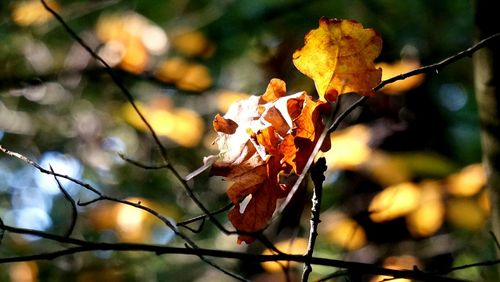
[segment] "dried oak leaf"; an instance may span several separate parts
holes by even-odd
[[[374,29],[366,29],[358,22],[351,20],[328,19],[323,17],[319,22],[319,28],[312,30],[306,35],[304,47],[296,51],[293,55],[293,62],[297,69],[314,80],[317,91],[321,99],[335,101],[338,95],[351,92],[355,92],[365,96],[374,95],[373,89],[381,80],[382,69],[375,67],[373,60],[380,54],[382,46],[382,39]]]
[[[266,227],[276,208],[278,199],[285,197],[293,185],[284,176],[300,174],[316,143],[324,127],[321,117],[321,112],[328,110],[329,104],[325,102],[312,100],[304,91],[286,97],[286,84],[278,79],[272,79],[263,96],[251,96],[232,105],[224,116],[217,115],[213,123],[218,135],[216,142],[220,151],[218,157],[212,165],[210,174],[224,177],[233,183],[227,191],[228,196],[235,206],[229,213],[229,219],[237,230],[251,233],[259,231]],[[241,235],[237,241],[251,243],[255,239],[251,236]],[[329,143],[324,143],[322,150],[329,149]]]

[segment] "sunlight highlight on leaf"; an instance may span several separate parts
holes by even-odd
[[[204,126],[204,122],[198,114],[190,109],[184,108],[172,108],[164,105],[166,103],[158,103],[154,106],[154,100],[150,105],[146,105],[139,102],[135,102],[139,108],[158,135],[166,137],[178,144],[185,147],[193,147],[198,144],[203,136]],[[123,105],[121,112],[126,121],[136,128],[146,132],[148,131],[147,127],[137,114],[131,105],[127,103],[128,104]]]
[[[308,243],[306,239],[300,238],[296,238],[292,239],[286,240],[275,243],[275,247],[281,251],[288,254],[294,254],[301,255],[306,252]],[[279,272],[283,271],[283,267],[280,265],[294,267],[300,264],[296,262],[278,261],[274,262],[273,260],[268,262],[264,262],[260,265],[268,272]],[[270,255],[275,254],[271,249],[267,249],[261,254],[266,255]]]
[[[53,19],[52,14],[46,10],[42,3],[38,0],[31,0],[27,1],[16,1],[12,7],[11,16],[12,20],[17,24],[21,26],[40,25],[45,23]],[[56,12],[60,12],[61,9],[57,2],[53,0],[47,0],[46,2],[48,6],[55,10]]]
[[[227,192],[230,199],[235,205],[228,215],[231,222],[238,230],[250,232],[259,231],[265,227],[272,216],[277,206],[277,200],[286,196],[293,185],[287,182],[281,182],[286,178],[279,176],[300,174],[324,128],[321,113],[329,108],[329,104],[319,101],[315,101],[303,91],[286,97],[286,87],[284,82],[278,79],[271,79],[265,93],[261,96],[251,96],[247,99],[239,101],[232,105],[224,116],[217,115],[212,125],[218,134],[216,141],[220,151],[217,159],[212,166],[210,175],[222,176],[233,183]],[[240,210],[240,202],[249,195],[253,195],[247,203],[245,209]],[[250,243],[255,239],[250,236],[239,236],[238,241]],[[330,145],[328,138],[322,147],[323,152],[328,150]]]
[[[317,91],[321,99],[335,101],[338,95],[351,92],[355,92],[361,95],[374,95],[373,89],[381,80],[381,69],[376,69],[373,61],[380,54],[382,46],[382,39],[374,29],[366,29],[356,21],[350,20],[327,19],[323,17],[319,22],[319,28],[312,30],[306,35],[304,47],[293,54],[293,62],[297,69],[314,80]]]
[[[447,189],[450,194],[457,196],[471,196],[476,194],[485,186],[486,182],[486,175],[483,165],[479,163],[477,164],[469,165],[458,172],[449,176],[446,180]]]
[[[408,229],[413,236],[417,238],[430,236],[437,232],[444,222],[445,212],[445,206],[443,202],[442,195],[443,186],[439,182],[428,180],[419,184],[421,190],[419,206],[413,211],[407,215],[406,220]]]
[[[416,267],[421,269],[421,264],[418,258],[408,255],[404,255],[402,256],[392,256],[388,257],[384,260],[383,267],[391,269],[402,270],[412,270]],[[400,278],[394,280],[393,277],[379,275],[374,277],[369,281],[376,282],[388,280],[392,281],[401,282],[410,282],[413,280]]]
[[[96,25],[96,36],[105,44],[103,50],[99,53],[105,60],[110,59],[113,61],[120,57],[120,65],[123,69],[132,73],[139,74],[145,71],[148,66],[151,55],[161,55],[167,51],[169,42],[166,33],[158,26],[143,16],[132,11],[123,12],[105,15],[100,17]]]
[[[346,250],[351,251],[359,249],[367,244],[367,239],[365,231],[363,227],[353,219],[346,215],[340,212],[334,212],[332,213],[325,213],[321,215],[322,225],[324,225],[319,227],[326,232],[326,239],[338,246]]]
[[[179,89],[187,91],[200,92],[209,88],[213,83],[212,77],[208,68],[200,64],[189,62],[181,58],[175,57],[173,58],[167,59],[160,63],[154,71],[155,77],[162,81],[175,84]]]
[[[177,35],[173,37],[172,42],[173,47],[180,52],[187,56],[194,57],[192,56],[204,57],[206,58],[212,56],[215,50],[215,45],[209,40],[206,37],[202,32],[185,28],[184,27],[185,31],[183,31],[183,28],[178,28]]]
[[[324,156],[326,158],[328,167],[331,170],[351,169],[355,169],[364,163],[370,158],[372,150],[368,145],[371,138],[371,134],[370,130],[367,126],[359,124],[360,125],[355,125],[339,131],[335,131],[331,136],[331,141],[332,149],[325,153]]]
[[[403,183],[388,187],[376,195],[372,200],[369,206],[370,218],[375,222],[382,222],[391,220],[408,214],[416,209],[420,201],[421,193],[417,185],[409,182]]]
[[[471,198],[452,198],[446,203],[447,209],[447,220],[455,226],[458,227],[471,230],[476,230],[480,228],[484,225],[486,221],[488,216],[486,212],[482,209],[480,204],[475,200]]]
[[[8,270],[8,274],[11,282],[32,282],[39,281],[38,265],[34,262],[30,261],[25,261],[23,262],[18,262],[10,264]]]
[[[395,62],[391,64],[387,63],[379,63],[375,66],[382,69],[382,81],[393,77],[413,70],[421,67],[420,63],[418,59],[402,59],[402,60]],[[380,90],[384,93],[394,95],[402,94],[414,88],[419,86],[424,80],[425,76],[424,74],[415,75],[386,85]]]

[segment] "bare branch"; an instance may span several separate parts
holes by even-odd
[[[254,254],[221,250],[198,248],[184,248],[161,245],[130,243],[115,243],[93,242],[61,236],[35,230],[14,227],[6,225],[0,221],[0,229],[10,232],[18,234],[32,235],[57,242],[73,244],[78,246],[57,251],[27,256],[23,256],[0,258],[0,263],[6,263],[22,261],[45,260],[51,260],[62,256],[84,252],[97,251],[118,251],[147,252],[154,253],[158,255],[171,254],[177,254],[215,257],[255,262],[278,261],[293,261],[301,263],[309,262],[314,265],[321,265],[347,269],[351,271],[365,274],[378,275],[385,275],[397,278],[404,278],[428,281],[463,281],[457,279],[439,276],[438,275],[414,270],[401,270],[389,269],[367,263],[351,262],[324,258],[312,257],[301,255],[278,254],[268,255]],[[500,261],[495,261],[496,264],[500,263]]]
[[[65,175],[55,172],[54,173],[51,171],[44,168],[40,165],[34,161],[21,154],[9,150],[0,145],[0,151],[8,155],[16,158],[34,167],[40,171],[42,173],[55,176],[66,179],[92,192],[100,196],[103,194],[91,185],[89,184],[73,178],[67,175]]]
[[[306,253],[306,257],[312,257],[313,255],[316,239],[318,235],[318,231],[317,230],[320,222],[321,204],[322,195],[323,183],[325,179],[324,174],[327,168],[326,163],[326,159],[322,156],[311,168],[311,177],[314,183],[310,223],[311,224],[309,237],[308,244],[308,248]],[[309,275],[312,271],[312,267],[310,263],[306,262],[304,265],[302,280],[304,282],[308,281]]]
[[[76,203],[73,198],[69,194],[62,185],[56,175],[52,167],[53,166],[49,166],[51,171],[58,186],[60,190],[69,203],[70,203],[72,212],[70,225],[65,235],[65,237],[70,237],[75,227],[78,215],[78,213]]]

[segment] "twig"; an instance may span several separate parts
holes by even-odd
[[[409,77],[424,73],[434,73],[438,74],[439,70],[446,66],[455,62],[465,57],[470,57],[473,53],[482,48],[488,44],[492,41],[500,38],[500,33],[496,33],[480,41],[474,45],[447,58],[439,62],[416,69],[399,75],[383,81],[378,85],[374,89],[374,91],[378,91],[388,84],[395,82],[399,80],[403,80]]]
[[[69,193],[65,189],[60,182],[53,169],[52,166],[49,165],[51,171],[58,186],[60,190],[71,206],[71,212],[72,210],[70,226],[68,228],[67,232],[65,233],[65,237],[70,237],[76,225],[78,214],[76,203]]]
[[[148,129],[154,140],[154,141],[158,148],[165,163],[165,168],[171,171],[174,176],[182,185],[182,186],[188,195],[193,201],[207,216],[214,225],[226,234],[235,234],[235,232],[229,232],[214,216],[210,215],[210,212],[201,201],[194,193],[191,188],[175,168],[169,161],[166,149],[161,143],[157,134],[153,128],[138,108],[131,93],[128,90],[122,82],[118,75],[116,75],[112,68],[95,52],[84,41],[65,21],[59,14],[48,5],[45,0],[40,0],[46,10],[51,13],[54,17],[63,27],[70,36],[77,42],[97,61],[103,64],[106,72],[111,78],[116,86],[117,86],[127,99],[130,104]]]
[[[201,230],[206,220],[207,216],[205,215],[201,215],[181,222],[178,222],[176,225],[179,227],[183,227],[195,233],[199,233]],[[229,204],[217,210],[210,213],[212,215],[216,215],[218,214],[226,211],[233,207],[234,205],[233,203],[229,203]],[[201,220],[199,227],[195,229],[188,226],[187,225],[200,220]]]
[[[211,249],[197,248],[183,248],[160,245],[125,243],[115,243],[93,242],[51,234],[40,231],[9,226],[0,221],[0,229],[17,234],[21,234],[32,235],[58,242],[72,244],[77,246],[57,251],[27,256],[23,256],[0,258],[0,263],[6,263],[23,261],[44,260],[51,260],[63,256],[84,252],[97,251],[124,251],[147,252],[154,253],[158,255],[169,254],[175,254],[216,257],[231,259],[236,259],[242,261],[262,262],[271,261],[292,261],[303,263],[307,261],[314,265],[321,265],[342,268],[366,274],[379,275],[385,275],[400,278],[416,279],[426,281],[462,281],[452,278],[442,277],[435,274],[412,270],[399,270],[383,268],[369,263],[352,262],[323,258],[313,257],[309,258],[303,255],[276,254],[270,255],[254,254],[248,253]]]
[[[115,202],[135,207],[144,210],[159,219],[177,235],[186,241],[193,248],[198,248],[198,246],[187,236],[177,230],[176,226],[165,217],[153,209],[141,205],[137,203],[129,202],[130,201],[116,199],[105,195],[97,190],[89,184],[83,182],[66,175],[64,175],[57,173],[51,168],[51,170],[47,170],[34,161],[18,153],[8,150],[0,145],[0,151],[1,151],[8,155],[16,158],[38,169],[40,172],[52,175],[58,180],[57,177],[62,177],[83,187],[95,193],[98,197],[92,200],[85,202],[78,201],[77,205],[84,206],[89,205],[99,201],[106,200]],[[216,264],[203,257],[200,257],[203,261],[217,269],[227,274],[229,272]],[[231,273],[230,276],[241,281],[245,281],[245,279],[235,274]],[[62,191],[66,191],[63,188]],[[73,230],[73,226],[72,228],[69,230]]]
[[[152,170],[168,168],[168,165],[159,165],[155,166],[151,165],[147,165],[131,159],[119,153],[120,154],[118,154],[121,159],[127,162],[140,168],[142,168],[148,170]]]
[[[311,224],[306,257],[312,258],[313,253],[316,240],[318,233],[317,231],[319,223],[321,222],[320,217],[321,210],[322,188],[323,183],[325,179],[324,173],[327,168],[326,163],[326,159],[322,156],[311,168],[311,177],[313,181],[314,185],[313,192],[311,213],[310,226]],[[312,271],[312,267],[310,263],[306,262],[304,266],[302,277],[302,281],[304,282],[308,281],[309,275]]]
[[[44,168],[40,165],[34,161],[18,153],[9,150],[0,145],[0,151],[8,155],[16,158],[34,167],[40,171],[42,173],[55,176],[66,179],[100,196],[103,194],[89,184],[79,180],[73,178],[67,175],[64,175],[56,172],[52,173],[51,171]]]
[[[494,232],[490,230],[489,232],[493,239],[498,250],[499,249],[500,251],[500,243],[497,237]]]

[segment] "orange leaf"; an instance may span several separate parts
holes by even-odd
[[[321,133],[325,127],[321,118],[321,112],[329,108],[329,104],[323,101],[314,101],[304,91],[285,97],[286,87],[284,82],[274,78],[269,84],[264,95],[259,97],[252,96],[245,100],[238,101],[231,106],[225,116],[216,115],[213,125],[218,135],[216,141],[220,152],[210,171],[210,175],[223,176],[233,183],[226,193],[235,206],[229,213],[229,220],[238,231],[253,232],[260,231],[266,227],[276,208],[278,199],[285,197],[294,184],[294,175],[301,173]],[[252,236],[244,235],[239,237],[238,242],[245,242],[250,243],[254,240]],[[322,146],[324,150],[329,148],[329,142]]]
[[[311,31],[306,35],[304,47],[293,54],[293,61],[297,69],[314,80],[317,91],[321,99],[335,101],[338,95],[351,92],[356,92],[364,96],[373,95],[373,88],[381,81],[381,69],[376,69],[373,61],[380,53],[382,46],[382,40],[374,29],[364,29],[362,25],[355,21],[321,18],[319,22],[319,28]]]
[[[213,126],[216,131],[228,134],[232,134],[235,133],[238,126],[238,124],[232,120],[223,118],[220,114],[217,114],[213,121]]]

